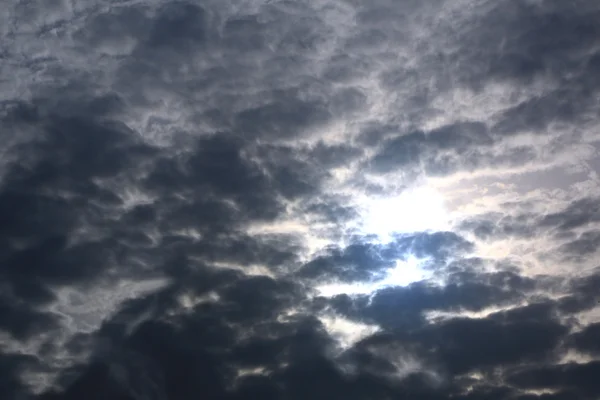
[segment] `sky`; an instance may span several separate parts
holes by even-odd
[[[0,398],[8,400],[256,400],[443,400],[598,400],[600,390],[600,3],[592,0],[187,0],[6,0],[0,18]]]

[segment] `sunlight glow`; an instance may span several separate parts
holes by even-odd
[[[405,191],[394,197],[366,201],[363,217],[363,233],[376,235],[383,241],[390,241],[392,233],[406,233],[432,230],[436,231],[447,230],[449,226],[449,215],[444,205],[444,200],[441,194],[434,189],[426,187],[421,187]]]
[[[353,321],[337,315],[322,315],[318,317],[327,331],[337,341],[340,348],[344,350],[350,348],[352,345],[366,337],[370,336],[380,330],[379,326],[360,323],[362,322]]]
[[[326,297],[333,297],[340,294],[355,295],[367,295],[372,294],[381,289],[389,287],[406,286],[414,282],[425,280],[431,277],[432,273],[422,268],[427,260],[411,256],[406,260],[397,260],[396,266],[388,270],[385,277],[380,280],[369,282],[345,283],[331,283],[316,287],[319,295]]]

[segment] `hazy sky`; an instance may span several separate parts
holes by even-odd
[[[593,0],[200,0],[196,1],[0,0],[0,398],[8,400],[320,400],[559,400],[598,400],[600,393],[600,3]]]

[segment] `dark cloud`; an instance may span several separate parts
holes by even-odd
[[[566,313],[575,313],[592,309],[597,306],[600,301],[600,296],[598,290],[600,287],[600,274],[596,273],[574,279],[569,283],[570,295],[560,300],[559,303],[562,311]]]
[[[509,238],[525,238],[544,233],[552,233],[556,240],[562,242],[561,250],[568,253],[579,254],[593,253],[596,230],[591,230],[579,233],[574,230],[592,226],[598,219],[598,203],[595,198],[581,198],[557,209],[544,214],[538,213],[533,213],[526,208],[514,210],[514,204],[508,203],[502,205],[503,211],[478,215],[462,221],[460,228],[476,235],[479,239],[492,240],[499,240]],[[565,243],[565,239],[571,239]]]
[[[246,135],[253,136],[284,138],[293,137],[310,129],[314,129],[328,120],[330,116],[327,110],[329,105],[318,100],[298,100],[298,93],[282,92],[284,93],[273,93],[276,97],[266,104],[245,110],[237,115],[235,125],[237,131]]]
[[[110,219],[105,219],[106,209],[120,206],[120,198],[94,181],[116,176],[126,169],[135,166],[136,161],[145,156],[150,149],[132,141],[132,137],[118,127],[78,118],[49,117],[32,123],[39,125],[38,136],[32,142],[21,145],[14,150],[24,162],[12,166],[4,177],[0,198],[2,226],[1,233],[3,266],[1,274],[7,280],[15,295],[30,301],[50,301],[53,297],[44,285],[51,283],[65,284],[80,280],[87,281],[98,275],[119,252],[123,248],[114,238],[102,237],[89,242],[73,243],[77,238],[71,235],[86,223],[97,224],[98,229],[110,226]]]
[[[596,354],[600,353],[600,345],[597,340],[600,334],[600,323],[594,323],[586,327],[580,332],[577,333],[572,336],[572,342],[574,347],[583,352],[587,352],[591,353]]]
[[[382,140],[379,150],[369,163],[369,168],[376,173],[384,173],[414,169],[418,171],[423,171],[432,176],[444,176],[465,170],[471,171],[487,167],[513,166],[522,165],[535,156],[531,148],[524,146],[514,149],[508,154],[494,154],[492,145],[499,143],[489,132],[487,127],[484,123],[463,121],[425,132],[417,131]]]
[[[321,158],[318,154],[312,155],[309,149],[300,149],[288,146],[274,146],[269,145],[258,148],[257,152],[263,166],[266,170],[272,183],[285,198],[291,200],[295,199],[308,198],[319,194],[321,184],[329,175],[326,163],[331,161],[326,159],[327,155],[327,147],[323,146],[323,154]],[[332,156],[345,157],[342,152],[336,152],[335,149],[331,149]]]
[[[21,382],[20,375],[36,364],[34,357],[20,354],[0,354],[0,389],[6,398],[22,398],[27,396],[27,387]]]
[[[464,319],[457,319],[443,324],[439,327],[434,327],[421,331],[418,339],[427,349],[431,349],[446,367],[453,373],[463,373],[478,368],[483,369],[528,361],[544,361],[557,345],[568,329],[556,322],[549,321],[539,322],[522,321],[505,324],[496,322],[491,319],[476,320]],[[467,348],[472,350],[467,352]]]
[[[561,246],[560,250],[566,253],[578,256],[585,256],[596,252],[600,243],[600,231],[591,231],[582,233],[578,238]]]
[[[434,49],[425,47],[423,66],[419,71],[405,66],[388,69],[381,74],[382,85],[393,88],[404,87],[407,82],[415,82],[410,89],[410,99],[402,103],[409,115],[427,108],[436,96],[460,87],[481,93],[489,83],[501,83],[528,88],[535,92],[536,85],[542,82],[550,89],[517,102],[511,106],[500,111],[489,120],[462,121],[431,130],[395,128],[390,132],[394,137],[377,140],[379,149],[369,164],[371,171],[378,173],[415,169],[431,175],[442,176],[463,171],[476,171],[483,168],[512,168],[526,165],[540,156],[533,146],[509,146],[510,150],[498,153],[499,146],[506,146],[506,136],[529,133],[547,135],[549,129],[557,124],[573,124],[594,118],[595,94],[598,90],[596,67],[597,51],[596,46],[597,28],[600,15],[597,9],[585,2],[565,4],[548,1],[534,3],[522,1],[513,4],[499,3],[487,12],[480,11],[448,22],[442,30],[447,37],[448,48]],[[577,142],[580,133],[572,131],[569,136],[558,141],[551,151],[564,151],[565,142]],[[384,21],[396,11],[367,13],[371,19]],[[393,30],[381,27],[375,31],[385,37]],[[417,86],[420,80],[429,81],[429,85]],[[400,36],[409,37],[410,33]]]
[[[549,226],[558,228],[560,230],[569,230],[581,227],[599,220],[599,214],[600,210],[596,199],[590,198],[586,198],[574,202],[570,204],[564,209],[558,212],[547,215],[542,219],[541,224],[543,226]]]
[[[382,278],[386,271],[395,265],[397,260],[413,256],[420,259],[431,258],[438,262],[442,262],[452,254],[461,254],[472,250],[472,244],[463,238],[451,232],[437,232],[433,233],[421,233],[414,235],[399,236],[393,241],[387,244],[371,243],[367,237],[363,237],[344,248],[329,248],[323,254],[316,257],[302,267],[298,273],[299,277],[323,280],[338,280],[343,282],[370,281]]]
[[[203,8],[194,4],[186,2],[175,2],[159,8],[151,29],[148,39],[148,46],[156,48],[167,48],[172,51],[185,51],[202,44],[206,39],[206,13]]]
[[[309,278],[330,279],[328,280],[338,279],[342,281],[369,281],[381,277],[383,270],[392,266],[394,261],[394,255],[399,255],[394,250],[387,246],[365,243],[358,243],[349,246],[343,249],[332,249],[326,254],[312,260],[299,271],[299,276]],[[389,257],[385,257],[382,253],[388,253],[392,252]]]
[[[508,382],[516,387],[530,389],[548,388],[560,391],[571,392],[575,397],[573,398],[591,399],[597,396],[600,390],[597,380],[593,378],[598,373],[599,365],[598,361],[582,364],[571,363],[533,368],[525,368],[521,370],[513,372],[508,378]]]
[[[512,4],[498,4],[495,10],[481,20],[483,34],[471,36],[481,51],[468,56],[473,64],[481,66],[481,70],[473,70],[472,85],[483,75],[504,79],[515,80],[522,84],[531,84],[536,79],[548,80],[555,87],[546,94],[529,99],[506,111],[492,130],[498,134],[514,134],[525,131],[542,133],[551,124],[557,122],[571,122],[583,118],[594,104],[593,95],[598,90],[594,62],[597,57],[596,40],[600,15],[596,8],[585,2],[562,4],[558,2],[544,2],[537,5],[526,1]],[[486,46],[492,36],[501,38],[498,49]]]
[[[37,311],[26,303],[14,298],[3,298],[0,303],[0,313],[2,321],[0,324],[0,329],[7,331],[15,338],[21,340],[30,338],[33,336],[58,327],[57,321],[53,317]]]
[[[458,2],[252,1],[233,5],[211,0],[106,3],[54,1],[18,1],[0,16],[0,318],[0,398],[9,400],[116,399],[125,400],[260,399],[594,399],[600,394],[598,383],[600,274],[596,268],[598,198],[595,166],[599,56],[597,43],[600,10],[590,2],[524,1],[469,5]],[[381,242],[380,232],[362,232],[373,196],[387,197],[422,184],[454,201],[447,231],[405,232],[401,217],[388,242]],[[552,190],[553,182],[533,182],[528,193],[518,186],[536,171],[549,180],[565,168],[577,181]],[[481,176],[486,185],[502,175],[509,195],[460,181]],[[327,297],[319,288],[336,283],[373,289]],[[427,217],[424,198],[397,211]],[[400,287],[384,280],[392,270],[408,282]],[[409,280],[413,267],[428,276]]]
[[[469,253],[473,248],[473,244],[464,238],[452,232],[436,232],[434,233],[422,233],[412,236],[400,237],[398,240],[399,247],[404,251],[414,255],[419,258],[433,257],[437,260],[443,260],[448,258],[452,255]]]
[[[387,172],[396,168],[409,167],[419,163],[421,154],[424,150],[423,142],[425,142],[426,138],[425,134],[421,132],[415,132],[391,140],[384,144],[383,150],[374,157],[372,164],[375,171],[382,172]]]
[[[485,240],[495,240],[513,237],[519,238],[523,237],[527,237],[535,233],[535,226],[531,220],[531,215],[524,214],[515,216],[498,213],[496,214],[480,215],[461,222],[461,228],[474,234],[477,238]]]
[[[315,215],[318,221],[330,222],[336,224],[354,220],[359,217],[358,212],[354,207],[345,205],[344,206],[343,199],[338,200],[334,199],[322,199],[324,200],[311,201],[307,204],[306,209],[307,214]]]
[[[575,70],[592,55],[597,34],[597,21],[599,17],[597,8],[583,1],[564,4],[559,2],[547,1],[536,4],[523,1],[515,3],[501,3],[494,5],[494,9],[470,27],[474,30],[466,30],[465,37],[477,50],[464,53],[466,60],[472,61],[473,69],[467,71],[482,79],[489,76],[507,79],[516,79],[522,83],[528,81],[537,75],[551,74],[556,77],[565,78],[564,68]],[[498,47],[489,46],[493,35],[498,35],[503,40],[494,42]],[[481,66],[481,71],[475,68]]]
[[[199,200],[223,209],[219,214],[210,213],[216,221],[221,221],[218,215],[235,212],[236,206],[240,208],[241,214],[259,212],[265,216],[276,215],[278,206],[274,201],[267,179],[256,166],[242,157],[240,143],[236,143],[236,139],[222,135],[215,135],[205,139],[201,139],[196,145],[196,150],[189,155],[175,159],[169,158],[160,160],[156,163],[152,173],[147,178],[148,187],[162,192],[166,188],[170,188],[170,192],[179,192],[183,195],[190,193],[190,203]],[[234,206],[228,206],[223,200],[233,201]],[[185,202],[180,202],[185,207]]]
[[[68,371],[63,379],[72,381],[63,398],[74,398],[78,396],[95,395],[103,398],[120,395],[124,398],[134,398],[143,394],[152,398],[185,398],[201,392],[212,397],[230,398],[249,395],[238,391],[249,384],[246,377],[234,388],[238,368],[264,367],[276,371],[275,376],[264,385],[267,392],[277,392],[281,385],[292,391],[289,386],[303,382],[303,374],[318,376],[309,365],[318,367],[319,363],[334,376],[339,374],[332,363],[319,355],[330,341],[317,320],[308,316],[298,317],[295,321],[281,322],[274,320],[280,310],[296,303],[301,294],[292,284],[280,283],[268,278],[241,278],[241,274],[234,275],[215,272],[208,287],[218,292],[220,301],[212,303],[199,303],[188,313],[174,302],[177,292],[169,289],[158,296],[163,307],[170,298],[173,311],[182,312],[162,321],[150,320],[143,322],[128,335],[117,326],[126,323],[137,314],[147,312],[141,309],[107,322],[99,332],[105,339],[97,343],[110,343],[98,346],[96,360],[90,366],[74,375]],[[156,301],[151,297],[142,301],[148,304]],[[200,274],[195,277],[204,281],[208,276]],[[193,282],[189,288],[201,293]],[[165,311],[154,309],[161,314]]]
[[[526,298],[528,293],[535,288],[535,283],[531,280],[525,279],[513,273],[477,274],[473,275],[459,273],[448,276],[447,281],[443,286],[427,282],[414,283],[406,287],[395,287],[381,289],[371,296],[359,296],[352,298],[346,295],[339,295],[331,300],[331,304],[338,312],[356,318],[367,318],[376,322],[382,326],[392,329],[411,329],[426,325],[425,312],[432,311],[443,311],[460,313],[466,311],[477,312],[493,306],[508,306],[521,301]]]

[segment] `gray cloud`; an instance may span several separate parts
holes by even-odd
[[[128,2],[62,1],[15,1],[0,17],[0,272],[0,397],[11,400],[118,399],[186,400],[200,396],[223,399],[386,398],[459,399],[597,399],[599,276],[597,266],[598,224],[597,127],[599,7],[584,1],[450,2],[250,1],[233,4],[210,0]],[[386,208],[394,232],[362,232],[380,198],[396,198],[422,187],[444,200],[437,210],[428,196]],[[427,220],[432,215],[449,220],[417,233],[405,226],[407,219]],[[329,283],[348,292],[329,296],[319,289]],[[385,281],[390,272],[407,279],[403,284]]]

